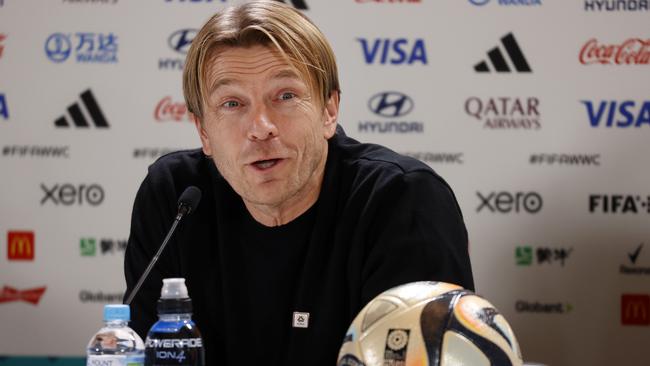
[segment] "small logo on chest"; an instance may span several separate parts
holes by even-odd
[[[293,319],[292,326],[295,328],[308,328],[309,324],[309,318],[310,314],[307,312],[293,312]]]

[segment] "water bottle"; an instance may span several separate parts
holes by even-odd
[[[184,278],[170,278],[164,279],[160,299],[157,305],[159,319],[151,328],[146,338],[145,347],[145,365],[153,366],[162,365],[189,366],[205,366],[205,356],[202,339],[199,331],[191,318],[192,312],[192,304],[187,291]]]
[[[144,362],[144,345],[142,339],[127,325],[130,318],[130,309],[128,305],[115,304],[113,305],[105,305],[103,314],[105,324],[91,339],[87,347],[87,366],[142,366]]]

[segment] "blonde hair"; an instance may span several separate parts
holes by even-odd
[[[211,17],[201,29],[194,39],[187,55],[183,76],[183,91],[188,110],[202,121],[204,113],[203,108],[206,101],[206,77],[209,67],[209,63],[223,47],[247,47],[259,45],[276,47],[292,66],[296,68],[314,92],[323,106],[327,102],[334,91],[340,92],[336,62],[332,49],[322,32],[304,15],[291,7],[276,1],[255,1],[236,6],[229,7]]]

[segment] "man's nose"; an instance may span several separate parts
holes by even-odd
[[[266,106],[263,104],[254,109],[251,122],[249,126],[248,134],[248,138],[252,140],[266,140],[277,136],[278,132],[277,125],[273,122]]]

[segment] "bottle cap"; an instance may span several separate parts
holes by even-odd
[[[189,298],[188,293],[184,278],[168,278],[163,280],[163,284],[161,292],[161,299],[180,299]]]
[[[128,305],[118,304],[109,304],[104,306],[104,321],[111,321],[115,320],[130,321],[130,309]]]

